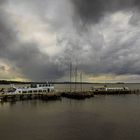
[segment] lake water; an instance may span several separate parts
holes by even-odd
[[[64,98],[60,101],[45,101],[47,102],[37,100],[12,102],[0,103],[0,139],[3,140],[139,140],[140,138],[140,95],[123,95],[119,96],[115,95],[115,96],[110,95],[108,96],[96,96],[90,99],[82,100],[79,101],[75,100],[66,99]]]

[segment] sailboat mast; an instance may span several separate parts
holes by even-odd
[[[72,63],[70,61],[70,84],[69,82],[70,86],[70,93],[71,91],[71,85],[72,79],[71,81],[72,73]]]
[[[81,93],[83,89],[82,88],[82,71],[80,74],[80,78],[81,88]]]
[[[77,84],[76,86],[77,82],[77,65],[75,68],[75,92],[77,89]]]

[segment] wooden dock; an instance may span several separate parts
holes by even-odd
[[[11,94],[6,93],[2,94],[1,92],[0,95],[0,101],[11,101],[26,100],[38,99],[45,100],[56,100],[61,98],[61,94],[59,93],[48,93],[50,94],[46,93],[26,93],[22,94],[24,93],[20,94],[16,94],[12,93],[14,94],[9,93]]]
[[[90,98],[94,96],[94,93],[90,92],[62,92],[64,93],[60,92],[56,92],[52,93],[30,93],[14,94],[15,93],[11,94],[12,93],[8,94],[4,93],[5,94],[0,93],[0,101],[13,101],[28,100],[36,99],[43,100],[47,100],[45,101],[52,100],[59,100],[63,97],[69,98],[72,99],[79,99],[77,100],[83,99]]]
[[[89,98],[94,97],[94,95],[118,95],[135,94],[140,94],[140,90],[129,90],[127,91],[75,91],[67,92],[69,91],[65,92],[55,92],[51,93],[53,92],[47,93],[46,92],[40,93],[17,93],[19,94],[11,93],[1,93],[0,91],[0,101],[14,101],[27,100],[31,100],[36,99],[49,101],[47,100],[59,100],[63,97],[71,99],[74,99],[81,100]]]
[[[82,92],[78,91],[80,92],[76,91],[74,92],[64,92],[62,93],[62,97],[70,98],[71,99],[75,99],[79,100],[93,97],[94,95],[94,93],[92,92],[86,91],[84,92],[80,91]]]

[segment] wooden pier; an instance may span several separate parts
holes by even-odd
[[[74,92],[66,92],[62,93],[62,95],[60,96],[72,99],[76,99],[79,100],[93,97],[94,95],[94,93],[93,92],[85,91],[87,92],[82,92],[78,91],[80,92],[76,91]]]
[[[75,91],[67,92],[69,91],[65,92],[55,92],[51,93],[53,92],[47,93],[46,92],[40,93],[17,93],[19,94],[11,93],[1,93],[0,91],[0,101],[14,101],[27,100],[31,100],[36,99],[49,101],[47,100],[59,100],[63,97],[71,99],[74,99],[81,100],[89,98],[94,97],[94,95],[118,95],[135,94],[140,94],[140,90],[137,89],[137,90],[115,91]]]
[[[59,93],[48,93],[50,94],[46,93],[48,94],[44,93],[32,93],[18,94],[13,94],[15,93],[11,94],[12,93],[8,94],[4,93],[5,94],[0,93],[0,101],[12,101],[27,100],[37,99],[46,100],[56,100],[61,99],[61,94]]]

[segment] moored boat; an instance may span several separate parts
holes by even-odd
[[[16,87],[16,86],[12,84],[11,87],[12,88],[10,88],[3,93],[10,94],[21,94],[25,93],[23,94],[30,93],[47,93],[54,92],[54,86],[53,85],[49,83],[44,83],[46,84],[31,84],[30,86],[24,87]]]
[[[129,88],[127,87],[109,87],[103,86],[105,87],[95,87],[90,90],[93,92],[95,93],[93,94],[126,94],[131,93]]]

